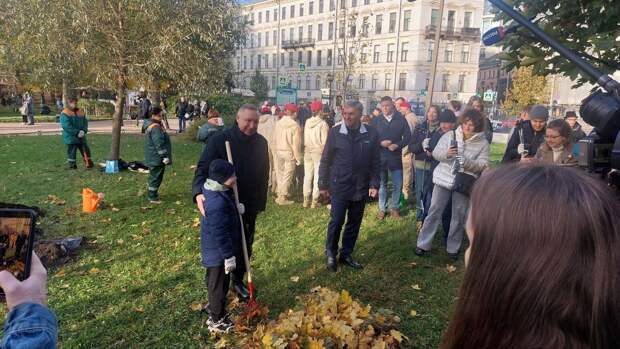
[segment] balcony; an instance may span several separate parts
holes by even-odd
[[[480,32],[480,28],[455,28],[451,26],[441,30],[441,40],[457,40],[474,41],[478,41],[481,39]],[[438,28],[434,25],[427,25],[425,31],[425,39],[434,39]]]
[[[299,40],[283,40],[282,43],[282,48],[285,49],[294,49],[301,48],[314,47],[315,45],[315,39],[307,38]]]

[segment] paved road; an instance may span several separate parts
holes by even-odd
[[[21,123],[0,123],[0,135],[17,135],[24,134],[22,135],[35,134],[60,134],[62,130],[59,123],[51,122],[41,122],[31,126],[24,125]],[[102,120],[100,121],[89,121],[89,133],[111,133],[112,129],[112,120]],[[137,127],[134,120],[130,121],[126,120],[122,129],[123,133],[141,133],[141,125]]]

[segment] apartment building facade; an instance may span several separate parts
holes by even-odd
[[[240,88],[249,88],[250,80],[257,69],[267,78],[271,96],[275,96],[275,88],[283,83],[298,90],[298,98],[309,100],[321,97],[321,89],[330,89],[332,97],[340,99],[359,99],[369,107],[383,95],[402,96],[412,101],[423,101],[430,82],[431,59],[436,46],[434,40],[439,20],[439,0],[417,0],[413,2],[402,0],[267,0],[242,6],[242,13],[250,25],[246,43],[235,53],[236,82]],[[481,27],[484,1],[446,0],[441,27],[441,38],[433,101],[442,103],[452,99],[466,100],[476,92]]]

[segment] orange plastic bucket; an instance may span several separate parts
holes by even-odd
[[[89,188],[84,188],[82,192],[83,204],[83,212],[90,213],[92,213],[97,212],[96,211],[101,199],[100,199],[99,195]]]

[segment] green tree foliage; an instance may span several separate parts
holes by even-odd
[[[250,89],[255,93],[255,98],[261,101],[267,99],[268,89],[268,83],[267,79],[257,68],[255,72],[250,81]]]
[[[527,17],[536,19],[538,25],[547,33],[571,49],[594,58],[586,59],[603,72],[610,73],[620,69],[620,45],[617,38],[620,37],[620,27],[618,23],[618,14],[620,14],[620,1],[614,0],[550,0],[546,1],[514,0],[509,2],[517,8]],[[508,62],[507,70],[522,66],[532,66],[534,74],[544,76],[555,73],[561,73],[577,81],[579,86],[590,79],[573,64],[546,44],[542,43],[525,28],[520,28],[516,33],[506,38],[503,46],[504,50],[500,57]],[[509,25],[513,21],[506,14],[499,12],[496,17]]]
[[[549,86],[546,77],[542,76],[537,76],[533,74],[533,67],[520,67],[514,75],[512,85],[507,94],[506,98],[502,104],[502,110],[510,115],[515,115],[519,113],[524,106],[536,104],[543,104],[548,101],[549,95]]]

